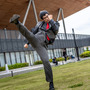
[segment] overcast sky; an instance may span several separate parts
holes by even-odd
[[[74,28],[75,35],[76,34],[86,34],[90,35],[90,6],[86,8],[72,15],[71,15],[64,19],[65,20],[66,32],[68,33],[72,33],[72,28]],[[62,21],[60,21],[60,26],[59,33],[64,33]],[[64,12],[64,11],[63,10],[63,12]]]

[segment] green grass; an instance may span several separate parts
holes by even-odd
[[[76,85],[69,86],[69,88],[73,88],[81,86],[83,86],[83,83],[78,83],[80,84],[74,84]]]
[[[54,82],[55,90],[90,90],[90,60],[84,60],[86,61],[82,61],[74,63],[70,63],[65,65],[54,67],[53,66]],[[29,73],[18,75],[17,75],[13,77],[4,78],[0,79],[0,90],[48,90],[49,82],[48,84],[45,80],[44,70],[37,70],[39,71],[34,71]]]

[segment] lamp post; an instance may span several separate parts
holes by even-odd
[[[73,35],[75,47],[78,60],[76,61],[80,61],[79,56],[78,48],[77,45],[75,37],[74,29],[72,28]]]

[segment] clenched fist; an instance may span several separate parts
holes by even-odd
[[[53,15],[48,15],[49,21],[52,19],[53,19]]]
[[[25,43],[24,48],[28,48],[28,44],[26,44]]]

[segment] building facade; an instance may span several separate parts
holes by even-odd
[[[0,65],[1,67],[5,66],[5,62],[6,63],[9,65],[15,64],[18,63],[23,63],[27,62],[30,64],[28,65],[33,65],[35,61],[40,60],[40,58],[36,51],[34,51],[34,50],[31,46],[31,44],[28,49],[25,49],[24,46],[25,42],[26,44],[25,39],[21,34],[20,36],[20,33],[18,31],[14,30],[13,31],[9,30],[1,30],[0,37]],[[72,34],[67,34],[67,39],[65,38],[65,34],[61,33],[60,32],[57,36],[53,45],[49,45],[47,52],[48,52],[49,59],[51,59],[55,57],[63,57],[62,52],[63,52],[63,48],[67,48],[67,54],[69,57],[71,51],[74,57],[75,56],[76,58],[76,51],[74,43],[74,39]],[[79,53],[80,55],[84,50],[84,46],[89,46],[89,43],[87,43],[88,41],[86,40],[89,40],[90,35],[84,35],[76,34],[75,37]]]

